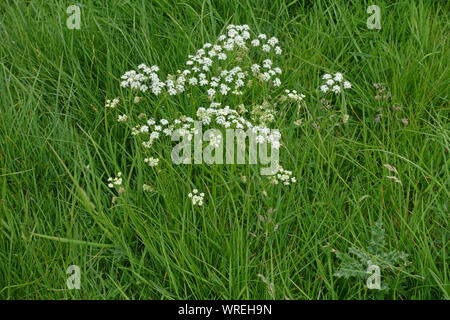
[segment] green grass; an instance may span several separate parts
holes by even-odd
[[[0,1],[0,299],[271,299],[270,292],[258,273],[274,284],[274,299],[449,299],[448,245],[449,241],[449,40],[448,8],[443,1],[281,1],[130,1],[82,1],[80,31],[66,28],[68,1]],[[119,86],[119,76],[141,63],[158,64],[166,74],[181,69],[188,53],[192,53],[206,41],[213,42],[228,23],[247,24],[255,31],[278,37],[284,51],[278,62],[283,71],[282,86],[306,94],[305,105],[297,116],[297,108],[283,107],[275,127],[282,129],[284,147],[280,151],[283,167],[293,171],[299,182],[290,188],[269,185],[252,166],[175,166],[169,159],[167,145],[158,172],[144,165],[138,143],[130,137],[129,131],[115,121],[118,111],[104,110],[105,100],[129,94]],[[407,252],[409,264],[382,271],[382,281],[389,282],[389,291],[381,293],[366,289],[364,280],[334,277],[340,266],[336,251],[346,253],[350,247],[367,248],[371,228],[377,220],[383,222],[388,249]],[[337,128],[329,116],[339,112],[343,104],[335,103],[329,111],[320,108],[318,89],[322,73],[342,71],[354,86],[345,96],[349,122]],[[178,97],[167,101],[155,98],[136,107],[152,112],[154,105],[167,105],[159,115],[193,114],[203,99]],[[366,29],[367,7],[373,3],[381,7],[381,30]],[[81,266],[81,290],[66,289],[67,267],[74,264]],[[107,178],[123,171],[125,191],[113,204],[114,193],[106,185]],[[257,227],[258,217],[270,210],[279,230],[266,234]],[[206,193],[204,208],[193,207],[187,194],[195,187]],[[392,101],[376,100],[373,82],[385,84],[392,93]],[[386,163],[396,167],[402,186],[387,178]],[[156,192],[143,193],[139,186],[144,182],[151,184]],[[384,109],[381,122],[374,122],[378,107]],[[401,111],[392,110],[391,104],[403,107]],[[398,119],[407,118],[410,124],[406,126]],[[302,118],[302,127],[292,124]]]

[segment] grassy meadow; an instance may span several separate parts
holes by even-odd
[[[54,0],[0,1],[0,299],[397,299],[449,299],[449,128],[449,8],[444,1],[377,1],[199,0],[192,1],[84,0],[76,3]],[[124,113],[133,121],[143,112],[157,119],[173,120],[183,115],[195,117],[198,107],[208,107],[210,102],[203,89],[193,88],[180,95],[152,94],[149,89],[136,104],[134,91],[120,86],[122,75],[142,63],[159,66],[161,79],[184,68],[187,57],[208,42],[214,44],[229,24],[250,26],[251,39],[262,33],[278,38],[282,53],[273,57],[274,64],[282,69],[280,88],[252,87],[249,94],[221,97],[223,105],[251,107],[283,95],[286,88],[306,95],[300,103],[279,102],[275,107],[276,117],[269,127],[281,130],[280,162],[298,181],[284,187],[259,174],[259,165],[175,165],[169,156],[174,144],[167,140],[155,147],[159,162],[154,168],[146,164],[141,141],[131,134],[132,128],[116,121]],[[337,95],[320,91],[323,74],[341,72],[353,87]],[[366,285],[368,259],[380,265],[382,290],[369,289]],[[80,290],[68,290],[66,269],[73,264],[81,268]],[[80,9],[81,29],[68,29],[66,8],[75,3]],[[379,5],[381,30],[367,28],[368,6]],[[195,189],[204,194],[202,206],[195,205],[189,195]],[[121,189],[108,187],[110,177],[114,177],[121,171]],[[121,98],[115,109],[104,107],[107,99]]]

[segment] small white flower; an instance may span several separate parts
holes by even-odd
[[[256,47],[260,45],[260,41],[257,39],[255,39],[251,41],[251,45],[254,47]]]
[[[292,90],[292,92],[288,89],[285,90],[288,99],[295,101],[302,101],[305,97],[305,95],[303,94],[298,94],[296,90]]]
[[[228,51],[229,51],[233,50],[234,44],[234,42],[230,42],[232,43],[225,43],[223,47]]]
[[[279,78],[275,78],[275,80],[273,82],[273,86],[275,87],[279,87],[281,84],[281,80]]]
[[[220,87],[220,91],[222,95],[227,95],[227,94],[230,89],[227,85],[223,84],[221,84]]]
[[[155,131],[150,134],[150,139],[153,140],[158,139],[160,134],[159,132]]]
[[[207,94],[208,92],[208,95],[212,97],[213,96],[217,93],[216,92],[213,88],[209,88],[211,89],[208,89]]]
[[[325,93],[328,91],[329,87],[326,85],[322,85],[320,88],[321,91]]]
[[[269,59],[267,59],[263,61],[263,67],[266,68],[270,69],[272,65],[272,61]]]
[[[276,46],[274,45],[278,44],[278,39],[275,37],[270,38],[267,42],[272,46]]]
[[[297,182],[296,178],[292,176],[292,171],[286,170],[284,169],[280,166],[278,166],[278,171],[272,172],[273,175],[269,177],[270,181],[270,183],[277,185],[281,182],[283,185],[288,186],[292,184],[290,183],[295,183]]]
[[[120,172],[118,172],[115,178],[109,177],[108,180],[108,186],[109,188],[113,188],[115,186],[121,186],[122,184],[122,179],[121,177],[122,173]]]
[[[241,80],[241,79],[237,79],[235,83],[237,89],[238,88],[243,87],[245,85],[244,81]]]
[[[222,52],[218,54],[218,59],[221,60],[225,60],[227,59],[227,55],[224,53]]]
[[[334,85],[332,88],[332,90],[335,94],[336,92],[336,94],[341,92],[341,89],[339,85]]]
[[[166,136],[170,136],[172,134],[172,130],[168,128],[167,128],[163,130],[163,132]]]
[[[261,67],[257,64],[253,64],[251,67],[252,72],[255,72],[253,73],[259,72],[260,68]]]
[[[145,147],[143,148],[151,148],[152,144],[153,141],[151,140],[147,141],[145,141],[141,144]]]
[[[118,120],[116,121],[121,122],[126,122],[128,118],[128,116],[124,114],[125,115],[119,115],[118,118]]]
[[[116,106],[119,102],[119,98],[117,97],[112,100],[107,100],[105,106],[111,108],[115,108]]]
[[[150,166],[153,167],[157,166],[159,163],[159,159],[150,157],[149,158],[145,158],[144,161],[146,163]]]
[[[262,79],[263,81],[267,81],[270,80],[271,76],[270,73],[266,72],[265,71],[262,75]]]
[[[192,192],[188,194],[188,197],[191,198],[192,203],[195,207],[195,205],[202,206],[203,204],[203,199],[205,194],[203,193],[198,193],[198,190],[194,188]]]
[[[337,72],[336,74],[335,72],[334,80],[338,82],[341,82],[343,80],[343,76],[342,73]]]
[[[218,148],[220,145],[222,140],[222,136],[220,135],[212,135],[209,137],[210,141],[210,145],[216,148]]]
[[[343,85],[345,89],[349,89],[353,87],[352,86],[350,82],[349,81],[345,81]]]

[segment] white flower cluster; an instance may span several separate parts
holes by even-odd
[[[215,124],[222,128],[229,129],[240,129],[244,131],[250,129],[254,135],[257,143],[269,143],[274,148],[280,148],[281,132],[277,129],[271,129],[264,125],[254,125],[243,117],[235,110],[226,105],[224,108],[218,108],[222,103],[212,102],[209,108],[201,107],[197,109],[197,118],[204,125],[211,126]],[[162,135],[169,136],[176,130],[182,135],[186,135],[186,140],[191,140],[195,132],[194,119],[190,117],[182,116],[171,123],[167,120],[163,119],[158,122],[153,118],[148,119],[144,125],[134,127],[132,130],[132,135],[140,135],[150,138],[142,143],[145,148],[150,148],[156,140],[158,140]],[[150,165],[157,165],[156,160],[159,159],[147,158],[144,161]],[[272,111],[264,110],[268,119],[274,117]],[[214,137],[212,143],[221,144]]]
[[[142,70],[146,74],[139,73],[134,70],[127,71],[122,77],[121,87],[129,88],[143,92],[147,91],[149,87],[145,83],[150,79],[150,84],[153,93],[157,95],[161,92],[161,87],[164,86],[164,82],[160,82],[157,73],[159,69],[156,65],[149,68],[144,64],[142,64],[137,67]]]
[[[262,51],[266,52],[270,52],[273,48],[276,54],[279,55],[282,53],[282,49],[278,46],[277,45],[279,41],[276,37],[271,37],[271,38],[267,40],[267,36],[264,34],[259,34],[257,38],[251,41],[251,45],[254,47],[259,47],[261,44]]]
[[[119,102],[119,98],[117,97],[112,100],[106,100],[106,102],[105,107],[110,108],[115,108],[116,106]]]
[[[188,194],[188,197],[192,199],[192,203],[195,207],[195,205],[202,206],[203,204],[204,193],[198,193],[198,190],[194,188],[192,192]]]
[[[188,55],[185,71],[178,70],[176,75],[168,75],[166,81],[160,80],[158,75],[159,67],[155,65],[150,68],[143,63],[138,66],[139,72],[132,70],[126,72],[122,77],[121,86],[145,92],[150,88],[153,94],[159,95],[164,87],[169,95],[176,95],[184,92],[187,86],[194,86],[205,87],[207,93],[211,98],[219,94],[225,96],[230,92],[236,95],[241,95],[245,82],[250,70],[260,81],[268,81],[281,72],[280,67],[272,68],[272,61],[268,59],[264,60],[262,68],[257,64],[253,64],[249,70],[243,70],[241,66],[236,66],[229,70],[220,67],[215,75],[212,71],[215,61],[223,61],[237,54],[236,61],[242,61],[242,57],[248,50],[260,48],[265,54],[273,51],[279,56],[283,50],[277,45],[279,41],[276,37],[267,38],[266,34],[259,34],[257,38],[251,40],[250,29],[248,25],[227,25],[226,34],[219,36],[216,44],[206,43],[193,55]],[[276,76],[272,81],[272,85],[278,88],[281,84],[281,80]],[[249,40],[252,46],[247,46]]]
[[[145,158],[144,161],[146,163],[151,167],[156,167],[159,163],[159,159],[150,157],[149,158]]]
[[[219,109],[212,107],[206,109],[201,107],[197,112],[197,116],[203,124],[208,124],[215,123],[224,128],[242,129],[243,130],[251,129],[252,133],[255,134],[256,143],[270,143],[272,147],[278,149],[280,145],[279,141],[281,137],[280,131],[276,129],[271,129],[263,125],[260,126],[254,125],[238,114],[237,110],[231,109],[228,105],[223,108]]]
[[[334,74],[334,78],[331,74],[325,74],[321,77],[324,81],[324,83],[320,86],[320,90],[324,93],[325,93],[331,90],[333,93],[338,94],[341,92],[342,88],[345,89],[350,89],[352,86],[350,82],[349,81],[345,81],[342,73],[338,72]]]
[[[283,96],[283,100],[290,100],[296,102],[294,101],[301,102],[305,97],[305,95],[303,94],[299,94],[296,90],[292,90],[286,89],[285,91],[286,95]]]
[[[122,184],[122,180],[121,176],[123,174],[120,172],[118,172],[115,178],[109,177],[108,180],[108,187],[110,188],[114,188],[116,186],[120,187]]]
[[[128,116],[124,114],[123,115],[119,115],[118,118],[118,120],[116,121],[121,122],[126,122],[128,120]]]
[[[152,186],[145,184],[143,184],[142,187],[143,191],[147,192],[151,192],[155,190],[154,189]]]
[[[278,167],[278,171],[275,175],[271,176],[270,180],[272,184],[279,184],[280,182],[284,185],[287,186],[291,184],[292,183],[296,183],[296,181],[297,181],[295,177],[292,177],[292,171],[286,170],[280,166]]]
[[[262,124],[268,124],[274,121],[275,119],[275,110],[274,105],[268,102],[269,101],[264,101],[261,105],[257,105],[253,107],[251,113],[251,117],[252,121],[258,122]]]
[[[244,104],[239,104],[236,110],[217,102],[221,98],[230,94],[237,95],[243,95],[246,88],[251,88],[254,80],[275,87],[280,87],[282,70],[274,65],[273,61],[267,57],[270,52],[280,56],[282,52],[277,38],[260,34],[252,39],[251,32],[248,25],[228,25],[225,34],[219,36],[215,44],[206,43],[194,54],[188,55],[184,70],[177,70],[176,74],[168,74],[164,80],[158,75],[160,68],[154,65],[150,67],[143,63],[138,66],[138,71],[132,70],[125,72],[121,78],[121,86],[145,93],[149,91],[155,95],[166,93],[171,96],[183,93],[188,88],[197,87],[210,98],[211,103],[208,108],[202,107],[197,108],[196,117],[206,126],[237,129],[253,133],[257,143],[269,143],[274,148],[280,148],[281,132],[276,129],[271,129],[266,126],[275,120],[276,115],[275,104],[264,100],[263,104],[251,106],[247,109]],[[190,141],[195,133],[194,119],[185,115],[173,120],[149,118],[142,112],[137,118],[145,122],[132,128],[131,134],[143,137],[143,148],[151,148],[154,142],[165,136],[169,138],[175,130],[182,130],[177,132],[186,135]],[[291,172],[281,168],[271,176],[275,184],[281,183],[287,186],[296,181]],[[300,102],[306,97],[295,90],[285,90],[286,94],[281,96],[282,101],[288,100]],[[194,205],[202,206],[204,194],[195,189],[189,195]],[[159,164],[159,159],[148,157],[143,161],[153,168]],[[220,136],[211,136],[210,144],[217,147],[222,143]],[[119,101],[117,97],[112,101],[107,100],[107,107],[115,107]],[[119,173],[117,178],[109,180],[112,186],[122,182]],[[127,122],[128,116],[119,114],[117,122]],[[335,74],[335,81],[339,82],[343,81],[341,74]],[[262,57],[262,64],[255,63],[254,57]],[[143,185],[143,191],[150,191],[150,187]],[[133,102],[138,103],[141,98],[137,95]],[[243,116],[248,112],[251,122]]]
[[[251,128],[253,125],[239,114],[236,110],[232,109],[228,106],[226,106],[223,108],[216,108],[222,104],[218,103],[212,103],[209,108],[205,108],[201,107],[197,109],[197,117],[204,125],[208,125],[212,123],[215,123],[224,128],[242,129]]]
[[[220,147],[222,142],[222,136],[220,135],[215,135],[213,132],[209,137],[210,145],[216,148]]]
[[[274,76],[275,78],[276,79],[272,80],[272,85],[275,87],[279,87],[281,84],[281,80],[277,77],[275,76],[282,74],[282,70],[278,67],[272,68],[273,62],[269,59],[265,59],[263,62],[262,68],[260,65],[256,64],[252,64],[251,69],[253,73],[253,74],[258,80],[262,82],[266,82],[270,81]]]
[[[159,139],[162,134],[166,136],[170,136],[173,130],[173,126],[169,126],[169,121],[165,119],[161,119],[158,123],[154,118],[149,118],[146,122],[146,124],[132,128],[132,135],[137,135],[142,134],[147,135],[149,139],[143,142],[143,147],[150,148],[155,140]],[[146,118],[145,114],[141,114],[143,115],[139,118]],[[193,119],[189,119],[192,121],[193,123]]]

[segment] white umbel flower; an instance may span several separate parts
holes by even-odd
[[[335,85],[332,87],[332,91],[337,94],[338,93],[342,92],[341,91],[341,87],[339,85]]]
[[[128,118],[128,116],[124,114],[125,115],[119,115],[118,118],[118,120],[116,121],[121,122],[126,122]]]
[[[115,186],[120,187],[122,184],[122,173],[120,172],[118,172],[115,178],[109,177],[108,180],[108,187],[110,188],[114,188]]]
[[[145,158],[144,161],[146,163],[151,167],[156,167],[159,163],[159,159],[150,157],[149,158]]]
[[[322,77],[325,83],[324,83],[320,86],[320,90],[324,93],[326,93],[329,91],[334,92],[332,93],[338,94],[342,92],[342,89],[349,89],[353,87],[349,81],[344,81],[344,77],[342,73],[338,72],[334,74],[334,78],[331,74],[324,74]]]
[[[193,189],[193,191],[192,192],[188,194],[188,197],[192,199],[192,203],[195,207],[195,205],[202,206],[203,204],[203,199],[205,194],[203,193],[199,193],[197,189]]]
[[[337,72],[336,74],[335,72],[334,80],[338,82],[341,82],[343,80],[343,76],[342,73]]]
[[[112,100],[106,100],[106,102],[105,107],[110,108],[115,108],[119,102],[119,98],[117,97]]]
[[[322,85],[320,88],[321,91],[325,93],[328,91],[329,87],[326,85]]]
[[[253,41],[252,39],[251,45],[254,47],[256,47],[260,45],[260,41],[258,39],[254,39]]]

